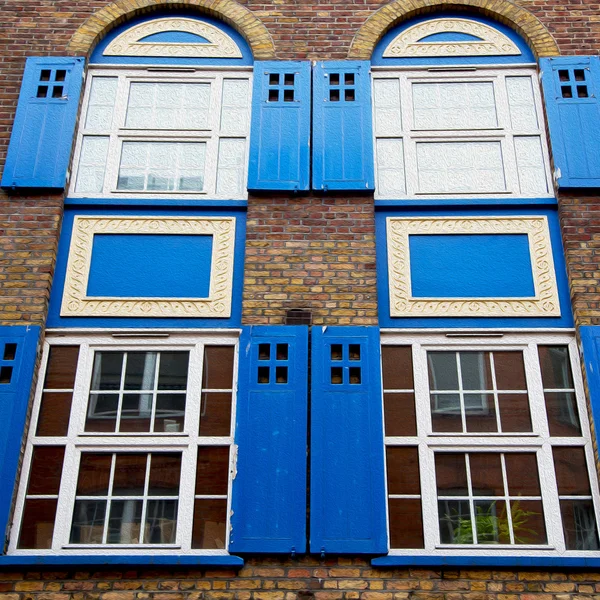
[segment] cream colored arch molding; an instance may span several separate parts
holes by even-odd
[[[102,9],[96,12],[81,25],[73,35],[68,45],[68,50],[75,55],[88,55],[99,41],[113,28],[132,18],[143,14],[148,15],[149,11],[167,8],[173,8],[174,4],[171,0],[115,0]],[[265,26],[249,9],[234,0],[178,0],[177,8],[196,8],[200,12],[226,22],[239,32],[246,40],[250,46],[254,58],[258,60],[267,60],[275,58],[275,50],[272,38]]]
[[[389,279],[390,317],[560,317],[560,306],[547,217],[510,216],[502,217],[387,217],[388,271]],[[409,239],[409,235],[435,235],[526,234],[528,238],[535,295],[530,298],[425,298],[412,296]]]
[[[232,38],[215,26],[211,24],[187,18],[162,18],[139,24],[128,29],[112,41],[103,52],[104,55],[115,56],[177,57],[204,58],[242,58],[242,53]],[[184,32],[203,37],[208,42],[162,42],[144,41],[145,37],[164,32]]]
[[[478,56],[520,55],[521,51],[512,40],[502,33],[486,24],[468,19],[456,18],[443,18],[426,21],[410,27],[396,36],[383,52],[383,58],[418,57]],[[448,32],[468,34],[479,39],[468,41],[447,41],[439,42],[423,40],[429,36]]]
[[[537,58],[560,55],[557,44],[542,22],[530,12],[508,0],[496,0],[492,3],[487,0],[410,0],[392,0],[369,17],[354,37],[347,58],[357,60],[369,60],[377,43],[390,28],[410,18],[424,13],[431,14],[437,11],[459,7],[471,8],[476,12],[498,21],[512,28],[525,39]]]

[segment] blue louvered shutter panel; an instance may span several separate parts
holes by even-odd
[[[374,177],[371,90],[369,71],[370,65],[369,61],[342,61],[338,62],[318,62],[313,69],[313,189],[324,190],[374,190]]]
[[[238,393],[237,397],[235,441],[237,448],[236,474],[233,483],[230,552],[302,553],[306,551],[306,491],[308,330],[307,326],[255,326],[244,328],[240,341]]]
[[[541,59],[542,81],[557,181],[559,187],[600,187],[600,106],[598,100],[600,89],[600,58],[579,56]]]
[[[310,126],[310,62],[260,61],[254,63],[253,102],[248,185],[249,190],[291,190],[300,191],[309,189],[310,150],[309,146]]]
[[[379,328],[361,326],[312,328],[312,339],[310,528],[310,550],[314,553],[378,553],[387,551],[386,511]]]
[[[34,370],[40,326],[6,326],[0,328],[0,483],[0,535],[4,534],[7,527],[19,458]]]
[[[27,59],[6,161],[1,183],[3,188],[48,188],[63,189],[66,181],[81,90],[84,58],[42,58],[36,57]]]

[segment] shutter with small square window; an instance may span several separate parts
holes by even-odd
[[[27,60],[1,184],[2,188],[50,188],[61,189],[65,186],[81,90],[84,58],[44,58],[34,57]]]
[[[11,506],[13,489],[19,461],[21,445],[31,388],[40,327],[36,326],[0,326],[0,482],[0,534],[5,533]]]
[[[342,553],[378,553],[387,551],[386,509],[379,328],[375,327],[326,327],[312,329],[311,441],[310,551],[319,554]]]
[[[237,447],[236,471],[233,482],[231,528],[229,550],[235,552],[303,553],[306,549],[306,479],[307,419],[308,328],[304,326],[254,326],[244,328],[240,340],[238,393],[237,397],[235,442]]]
[[[569,57],[543,58],[540,62],[542,73],[542,80],[555,168],[555,175],[559,188],[593,187],[600,187],[600,105],[598,99],[600,92],[600,59],[596,57]]]
[[[260,61],[254,64],[253,102],[248,185],[249,190],[285,190],[302,191],[309,189],[309,175],[310,95],[310,62]]]
[[[366,61],[342,61],[338,62],[319,62],[314,66],[313,74],[313,189],[322,190],[374,190],[374,181],[371,96],[369,72],[370,63]]]

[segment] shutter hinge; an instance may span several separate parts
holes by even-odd
[[[321,547],[320,554],[320,558],[323,559],[325,558],[325,547]]]
[[[296,556],[296,551],[295,546],[292,546],[291,551],[291,558],[295,558]]]

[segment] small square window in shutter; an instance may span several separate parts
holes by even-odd
[[[36,326],[0,326],[0,482],[0,534],[2,540],[7,527],[25,423],[33,376],[40,328]]]
[[[600,106],[598,100],[600,89],[600,59],[596,57],[582,57],[562,57],[541,59],[542,81],[555,168],[555,174],[559,188],[600,187]]]
[[[388,551],[387,540],[381,374],[379,329],[375,327],[329,327],[312,329],[311,441],[310,551],[319,554],[342,553],[378,553]]]
[[[374,190],[374,185],[371,92],[368,61],[347,61],[343,62],[320,62],[315,65],[313,72],[313,189],[324,190]]]
[[[290,190],[301,191],[309,189],[309,175],[310,95],[310,62],[262,62],[254,62],[253,102],[248,185],[249,190]]]
[[[244,328],[240,341],[239,373],[235,440],[237,447],[237,466],[232,491],[232,512],[229,551],[235,552],[302,553],[306,551],[306,490],[308,331],[307,326],[255,326]]]
[[[65,187],[82,83],[84,58],[35,58],[27,59],[6,161],[1,183],[2,188],[50,188],[61,189]]]

